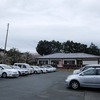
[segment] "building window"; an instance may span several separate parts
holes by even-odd
[[[55,64],[55,65],[59,64],[59,60],[53,60],[52,59],[51,64]]]
[[[64,61],[64,64],[67,65],[74,65],[75,63],[75,61]]]
[[[41,60],[40,62],[39,60],[39,64],[43,64],[41,65],[45,64],[48,64],[48,61]]]

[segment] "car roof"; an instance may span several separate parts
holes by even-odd
[[[96,69],[100,69],[100,68],[94,68]]]
[[[16,64],[27,64],[25,63],[13,63]]]
[[[91,68],[93,67],[89,68],[83,71],[84,72],[91,69],[100,69],[100,68]]]
[[[1,65],[7,65],[5,64],[0,64]]]
[[[15,66],[15,64],[18,65],[30,65],[26,63],[14,63]]]
[[[100,66],[100,64],[88,64],[90,65],[85,65],[88,66]],[[84,65],[84,67],[85,67],[85,66]]]

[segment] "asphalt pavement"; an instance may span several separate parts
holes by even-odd
[[[64,81],[69,74],[71,74],[71,72],[67,72],[59,71],[60,72],[56,72],[44,74],[35,74],[26,76],[22,76],[18,78],[1,78],[0,81],[0,100],[100,100],[100,89],[86,88],[82,88],[78,90],[74,90],[66,88]]]

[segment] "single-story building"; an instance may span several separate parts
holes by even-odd
[[[100,56],[92,55],[93,54],[79,53],[56,53],[52,54],[43,56],[37,58],[37,62],[40,66],[41,63],[41,65],[46,64],[57,65],[57,67],[69,66],[70,65],[80,66],[88,64],[99,64],[100,60]]]

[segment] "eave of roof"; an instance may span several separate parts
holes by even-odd
[[[38,59],[64,59],[62,58],[67,59],[73,59],[82,58],[80,59],[85,58],[100,58],[100,56],[93,55],[84,53],[54,53],[56,54],[45,55],[47,56],[38,57]]]

